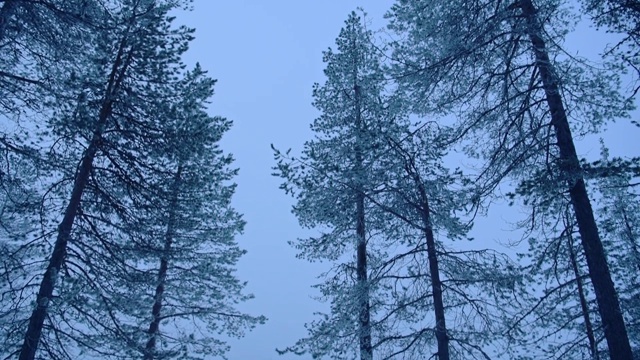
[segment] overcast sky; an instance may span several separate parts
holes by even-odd
[[[238,277],[249,282],[248,289],[257,297],[243,308],[252,313],[266,315],[270,320],[240,340],[231,342],[232,350],[228,357],[233,360],[304,359],[293,355],[279,356],[273,349],[286,347],[305,335],[304,323],[313,320],[313,312],[322,309],[322,305],[310,298],[315,293],[311,287],[323,266],[296,259],[295,252],[286,242],[305,235],[290,211],[292,200],[279,189],[280,180],[270,175],[274,164],[270,143],[280,148],[300,149],[304,141],[312,136],[309,125],[319,113],[311,106],[312,83],[324,81],[322,52],[332,45],[349,13],[363,3],[357,1],[341,0],[312,1],[290,0],[237,0],[229,1],[195,0],[195,11],[181,15],[180,22],[196,28],[196,37],[186,58],[188,63],[199,62],[218,81],[210,113],[234,120],[234,125],[223,141],[223,149],[234,154],[240,173],[237,179],[238,189],[234,200],[235,208],[244,214],[247,224],[245,234],[237,239],[248,252],[239,264]],[[368,6],[366,10],[371,18],[381,19],[390,2],[381,0],[376,7]]]
[[[237,179],[238,189],[234,200],[235,208],[243,214],[248,223],[244,234],[237,239],[248,252],[239,264],[238,277],[249,282],[248,290],[257,297],[241,308],[251,313],[266,315],[270,320],[242,339],[231,341],[232,349],[229,355],[230,360],[307,359],[290,355],[278,356],[273,349],[286,347],[305,335],[304,323],[313,319],[313,312],[324,309],[323,305],[310,298],[314,293],[311,285],[318,282],[316,278],[323,268],[321,264],[311,264],[295,258],[295,252],[286,242],[305,235],[290,211],[292,201],[278,187],[280,180],[270,175],[274,163],[270,143],[281,149],[301,149],[303,142],[312,136],[308,126],[318,114],[311,104],[311,90],[314,82],[324,82],[322,52],[332,45],[349,12],[363,5],[375,30],[384,24],[382,17],[393,1],[379,1],[327,0],[195,0],[193,12],[179,14],[179,22],[196,28],[196,39],[186,57],[188,64],[199,62],[218,82],[210,113],[234,120],[234,126],[223,141],[223,149],[234,154],[240,173]],[[613,126],[612,154],[638,154],[637,130],[619,124]],[[585,29],[571,37],[582,54],[598,53]],[[476,231],[485,241],[506,240],[495,232],[497,226],[480,222]],[[599,149],[596,141],[577,148],[583,154],[598,155]],[[497,220],[505,217],[492,210],[492,216]],[[508,225],[500,224],[497,228],[508,229]]]

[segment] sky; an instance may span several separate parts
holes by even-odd
[[[279,189],[280,179],[271,176],[274,163],[271,143],[280,149],[301,149],[304,142],[312,136],[309,125],[319,114],[312,106],[311,90],[313,82],[324,82],[322,52],[332,45],[349,13],[362,5],[367,12],[373,30],[384,26],[383,15],[393,1],[313,0],[235,0],[231,1],[195,0],[193,12],[178,14],[178,21],[196,29],[196,38],[185,58],[188,65],[198,62],[218,81],[210,109],[211,115],[222,115],[234,121],[233,128],[222,141],[222,149],[233,154],[240,171],[234,205],[244,216],[247,223],[244,234],[236,239],[248,252],[238,265],[238,277],[248,282],[247,290],[255,295],[255,299],[239,308],[255,315],[266,315],[270,320],[240,339],[228,341],[233,349],[227,354],[230,360],[311,359],[291,355],[279,356],[274,348],[284,348],[306,334],[304,324],[314,318],[313,313],[326,307],[311,298],[315,293],[311,285],[320,282],[316,277],[325,267],[321,264],[313,264],[295,258],[295,250],[286,243],[310,233],[301,228],[290,211],[293,201]],[[638,154],[637,132],[629,131],[627,125],[618,123],[610,126],[612,154]],[[597,54],[598,47],[593,46],[593,31],[583,27],[570,38],[582,55]],[[509,225],[498,225],[479,221],[475,233],[488,242],[504,240],[497,233],[507,232]],[[600,153],[596,138],[578,145],[579,153],[596,156]],[[505,219],[505,204],[497,204],[490,214],[495,219]]]
[[[247,289],[257,297],[240,308],[254,314],[264,315],[270,319],[239,340],[230,340],[232,349],[228,355],[231,360],[306,359],[291,355],[279,356],[274,349],[289,346],[305,334],[304,323],[312,320],[314,311],[322,310],[324,306],[311,298],[315,293],[311,285],[320,282],[315,278],[325,268],[320,264],[312,264],[295,258],[296,252],[287,242],[310,233],[301,229],[290,211],[293,201],[279,189],[280,179],[271,176],[274,163],[271,144],[281,149],[301,149],[304,141],[313,135],[308,126],[319,114],[311,105],[312,83],[324,81],[322,54],[333,43],[349,13],[361,6],[362,2],[346,0],[309,1],[291,0],[239,0],[229,1],[195,0],[193,12],[180,14],[180,21],[196,29],[196,37],[184,59],[189,65],[198,62],[218,81],[210,109],[210,114],[224,116],[234,121],[234,126],[222,141],[221,148],[233,154],[240,171],[234,205],[243,214],[247,224],[244,234],[237,239],[241,247],[248,251],[238,265],[238,278],[248,281]],[[381,19],[391,2],[381,1],[366,8],[369,17]]]

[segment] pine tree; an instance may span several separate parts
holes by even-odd
[[[223,154],[217,143],[232,124],[227,119],[207,115],[205,107],[207,99],[212,95],[214,82],[197,66],[178,84],[177,103],[166,109],[166,122],[162,123],[165,143],[156,156],[163,172],[154,172],[147,175],[154,190],[147,201],[135,205],[135,224],[128,224],[126,231],[129,240],[122,249],[130,253],[128,261],[136,271],[129,270],[129,278],[136,278],[136,287],[123,287],[119,302],[128,304],[121,310],[132,331],[131,342],[135,344],[132,358],[142,355],[144,359],[198,359],[210,356],[223,356],[229,347],[214,334],[224,333],[230,336],[238,336],[266,319],[242,314],[234,306],[253,297],[241,293],[245,284],[234,277],[235,265],[243,253],[234,240],[234,236],[242,231],[244,224],[240,215],[229,205],[236,185],[230,184],[237,171],[229,168],[233,160],[231,156]]]
[[[313,91],[314,105],[323,114],[310,126],[317,135],[315,140],[306,142],[302,157],[298,160],[276,151],[278,163],[276,174],[284,179],[282,188],[298,200],[293,210],[303,227],[323,229],[320,236],[301,240],[296,245],[301,257],[311,260],[328,260],[336,264],[330,273],[325,274],[327,281],[319,287],[323,297],[331,302],[332,313],[309,327],[309,337],[301,340],[289,351],[310,353],[315,357],[325,355],[340,359],[355,358],[353,346],[355,340],[359,359],[373,359],[372,335],[372,289],[370,263],[376,256],[369,248],[372,241],[369,236],[379,224],[371,212],[372,205],[365,199],[368,185],[374,179],[376,148],[380,141],[373,138],[365,129],[385,126],[380,100],[382,81],[379,59],[370,43],[370,33],[366,31],[359,16],[354,13],[350,14],[336,41],[337,51],[330,49],[324,53],[326,83],[321,86],[316,84]],[[355,254],[355,260],[351,260],[349,254]]]
[[[387,231],[390,239],[379,246],[385,250],[373,277],[385,302],[377,308],[377,324],[382,327],[375,346],[383,358],[416,357],[430,352],[442,359],[485,358],[489,349],[498,346],[506,326],[502,314],[508,311],[508,303],[503,299],[505,295],[519,290],[519,275],[515,264],[499,252],[467,245],[466,238],[472,224],[461,219],[469,210],[476,211],[472,201],[477,191],[459,171],[450,171],[443,166],[450,135],[450,129],[442,128],[431,122],[412,124],[399,122],[397,117],[396,124],[404,124],[389,132],[380,129],[374,134],[387,142],[384,153],[377,158],[386,171],[376,178],[376,185],[368,198],[382,212],[389,215],[395,231]]]
[[[327,83],[314,89],[315,105],[323,114],[311,125],[317,136],[307,143],[300,159],[276,150],[277,174],[285,179],[282,188],[296,197],[295,213],[303,226],[321,229],[321,235],[298,241],[296,245],[303,259],[332,261],[332,269],[323,275],[325,282],[317,286],[323,300],[331,301],[331,313],[308,325],[309,335],[285,351],[344,359],[355,358],[354,340],[358,339],[360,359],[368,355],[361,331],[366,323],[370,324],[371,345],[379,358],[416,357],[432,352],[441,358],[458,358],[482,355],[488,329],[500,332],[488,324],[499,317],[495,303],[481,291],[501,292],[499,282],[516,281],[507,275],[505,257],[492,251],[452,250],[436,239],[436,233],[454,239],[464,238],[468,227],[453,212],[461,210],[469,199],[448,187],[460,185],[459,174],[450,174],[441,164],[448,138],[434,127],[409,123],[402,98],[389,92],[380,64],[382,53],[373,45],[371,34],[364,31],[359,18],[351,14],[337,41],[338,51],[329,50],[325,55]],[[354,309],[362,309],[360,264],[363,240],[366,246],[368,321],[363,323]],[[355,262],[347,255],[356,243]],[[453,319],[453,331],[445,324]]]
[[[635,76],[635,83],[632,94],[633,98],[640,90],[640,85],[636,85],[640,78],[640,52],[638,48],[640,44],[640,1],[636,0],[606,0],[602,1],[592,0],[581,0],[586,13],[590,15],[592,20],[598,28],[605,28],[607,32],[621,34],[622,38],[611,47],[604,49],[603,55],[608,56],[612,55],[629,67]]]
[[[557,60],[555,55],[561,51],[562,36],[566,33],[567,12],[552,1],[538,1],[536,6],[529,0],[512,3],[490,1],[452,2],[445,4],[426,1],[405,1],[396,3],[389,14],[392,29],[408,36],[408,41],[398,45],[395,57],[400,61],[402,71],[412,75],[404,77],[407,90],[419,95],[415,100],[415,110],[422,113],[455,110],[459,115],[459,137],[468,144],[467,153],[483,157],[486,161],[481,177],[486,178],[487,189],[494,188],[507,174],[524,181],[538,168],[547,178],[546,183],[569,192],[573,210],[605,333],[612,359],[631,359],[632,355],[614,284],[588,195],[572,132],[591,132],[600,127],[605,119],[625,116],[629,106],[616,91],[619,76],[613,67],[600,72],[579,59]],[[487,145],[478,148],[479,142]]]
[[[92,262],[109,257],[111,250],[95,230],[100,228],[96,223],[108,224],[114,213],[119,216],[127,212],[112,204],[109,190],[101,187],[101,180],[114,177],[134,187],[142,187],[145,182],[137,178],[136,166],[144,167],[145,154],[163,137],[153,120],[159,118],[153,113],[159,109],[152,100],[159,102],[169,94],[162,86],[170,86],[180,68],[179,56],[185,50],[192,31],[186,28],[172,29],[168,12],[177,4],[142,0],[126,0],[111,17],[102,19],[105,30],[95,40],[95,49],[90,53],[92,62],[87,64],[67,80],[68,92],[77,101],[60,104],[50,123],[51,135],[58,139],[49,153],[55,159],[52,163],[63,177],[47,194],[60,197],[48,200],[54,207],[63,205],[57,199],[66,198],[61,217],[47,221],[58,222],[53,245],[44,274],[40,279],[39,289],[20,352],[20,359],[34,359],[39,344],[43,342],[42,350],[52,357],[74,357],[54,344],[63,336],[67,339],[61,345],[73,338],[76,342],[93,329],[99,330],[114,315],[105,299],[85,297],[81,292],[88,291],[99,295],[101,286],[108,288],[109,284],[100,284],[93,281],[93,271],[106,271],[93,266]],[[107,214],[91,217],[82,210],[92,203],[102,205]],[[88,312],[87,306],[101,304],[105,311],[102,318]],[[88,329],[76,326],[73,317],[79,317],[89,321]],[[42,335],[46,319],[49,339]],[[93,234],[96,242],[90,242],[87,234]]]
[[[47,190],[42,185],[51,174],[45,169],[43,156],[39,151],[45,141],[37,132],[45,127],[46,119],[54,110],[52,104],[63,87],[63,74],[73,68],[73,64],[81,62],[95,32],[93,21],[100,17],[101,9],[95,1],[67,1],[51,0],[39,1],[7,0],[0,3],[0,116],[3,125],[0,135],[0,151],[4,160],[0,168],[0,186],[4,191],[4,222],[5,226],[2,262],[5,266],[2,276],[13,287],[12,296],[25,285],[22,280],[30,271],[25,264],[35,265],[35,259],[42,257],[42,244],[33,238],[43,237],[38,223],[43,214],[38,198]],[[6,317],[0,324],[11,323],[10,317],[25,303],[18,297],[7,306]],[[19,219],[20,227],[6,223],[11,219]]]
[[[608,255],[617,260],[612,267],[612,276],[620,292],[621,308],[626,319],[631,343],[635,352],[640,351],[640,315],[638,311],[640,307],[639,279],[634,274],[640,270],[640,221],[638,209],[637,176],[633,176],[628,170],[628,166],[618,158],[611,158],[608,150],[603,143],[600,162],[610,168],[617,168],[619,171],[610,171],[595,178],[595,187],[599,190],[600,196],[596,202],[599,216],[599,227],[603,233],[603,241]]]
[[[521,261],[525,263],[526,285],[530,290],[518,296],[519,309],[511,321],[510,332],[514,346],[511,347],[510,358],[529,359],[532,352],[551,359],[578,358],[599,359],[605,352],[603,345],[603,330],[598,313],[591,280],[588,275],[584,252],[580,244],[580,237],[568,194],[557,188],[556,184],[543,184],[539,182],[534,185],[521,184],[517,190],[524,203],[535,210],[520,222],[528,224],[524,237],[529,243],[528,251],[520,254]],[[509,194],[514,199],[516,194]]]
[[[61,75],[83,57],[92,42],[92,37],[101,24],[100,18],[104,15],[104,11],[114,6],[113,2],[86,0],[45,0],[41,1],[7,0],[0,3],[0,46],[3,50],[0,56],[0,114],[14,121],[19,121],[25,125],[25,117],[31,122],[43,125],[42,113],[50,109],[47,105],[57,94],[62,79]]]

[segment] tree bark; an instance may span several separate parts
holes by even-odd
[[[357,246],[357,279],[359,291],[359,338],[360,356],[361,360],[373,360],[373,353],[371,339],[370,312],[369,291],[367,268],[366,236],[365,229],[365,195],[363,191],[360,178],[363,174],[362,163],[363,162],[362,155],[359,145],[360,139],[357,139],[356,150],[356,176],[358,176],[358,186],[356,200],[356,224]],[[361,130],[362,123],[361,114],[361,100],[360,87],[355,84],[355,101],[356,127],[358,134]]]
[[[444,308],[443,298],[442,283],[440,278],[438,260],[436,246],[430,216],[430,209],[428,199],[424,185],[417,177],[417,173],[413,175],[421,197],[421,214],[427,246],[427,250],[431,284],[433,295],[434,309],[436,324],[435,331],[437,343],[437,360],[450,360],[449,347],[449,337],[447,331]]]
[[[146,344],[144,356],[144,360],[154,360],[157,335],[158,335],[161,318],[161,312],[168,268],[169,257],[175,234],[176,211],[178,203],[178,198],[182,169],[182,165],[180,165],[174,179],[172,194],[171,204],[169,208],[169,217],[164,242],[163,253],[160,260],[160,265],[157,280],[157,284],[154,296],[154,303],[152,309],[152,319],[148,330],[149,338]]]
[[[41,283],[37,296],[36,307],[32,313],[22,347],[19,360],[33,360],[34,358],[41,335],[44,322],[52,296],[57,276],[62,266],[74,221],[78,211],[83,193],[87,183],[102,134],[98,131],[96,131],[89,146],[83,156],[74,184],[70,200],[66,208],[63,219],[58,227],[58,234],[51,257]],[[105,109],[105,114],[110,113],[112,104],[108,103]]]
[[[632,360],[632,353],[617,294],[610,273],[607,261],[584,181],[562,98],[559,89],[558,79],[548,55],[545,42],[541,36],[543,29],[536,15],[537,11],[531,0],[520,0],[520,7],[527,23],[528,35],[531,42],[536,63],[539,70],[558,146],[560,153],[560,170],[567,179],[569,192],[589,270],[589,275],[593,284],[608,346],[611,360]]]
[[[76,174],[70,199],[61,222],[58,227],[58,233],[50,259],[40,285],[36,300],[36,306],[31,315],[18,360],[33,360],[35,356],[42,333],[43,326],[56,283],[57,277],[65,258],[67,246],[70,239],[74,221],[80,207],[82,196],[85,189],[93,166],[93,162],[102,140],[102,136],[108,120],[111,115],[114,101],[114,94],[118,89],[131,60],[130,53],[124,60],[124,49],[127,43],[123,40],[120,45],[118,53],[112,69],[97,123],[89,145],[83,154],[80,165]]]
[[[361,360],[373,360],[373,355],[371,341],[370,314],[369,291],[367,269],[367,256],[365,230],[364,201],[364,194],[358,194],[357,203],[357,223],[356,230],[358,242],[357,245],[357,279],[360,291],[359,298],[359,308],[360,334],[359,338],[360,344]]]

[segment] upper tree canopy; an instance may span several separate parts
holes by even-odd
[[[365,198],[372,193],[383,175],[388,170],[380,160],[386,146],[386,140],[377,135],[381,132],[393,132],[397,125],[391,116],[384,92],[385,84],[380,62],[380,53],[373,45],[370,31],[366,30],[360,17],[355,12],[350,14],[336,41],[336,49],[329,49],[323,53],[326,81],[323,85],[315,84],[313,89],[314,105],[322,114],[310,125],[316,138],[306,142],[300,158],[293,158],[276,150],[276,174],[284,179],[282,188],[296,197],[293,211],[302,226],[319,230],[321,235],[299,240],[295,243],[300,257],[312,260],[328,260],[333,262],[332,270],[324,274],[325,282],[318,286],[324,300],[331,302],[331,313],[308,325],[309,336],[299,341],[290,351],[340,359],[367,358],[369,340],[362,340],[369,336],[369,317],[375,310],[369,307],[369,301],[375,302],[371,282],[367,278],[367,266],[378,257],[372,238],[376,232],[390,228],[382,213]]]
[[[301,251],[300,255],[312,259],[336,259],[346,252],[352,251],[355,242],[346,240],[355,236],[348,231],[355,230],[355,196],[361,187],[366,192],[375,188],[375,183],[386,170],[378,159],[384,151],[386,140],[376,135],[381,131],[391,133],[397,128],[384,94],[384,79],[380,64],[380,53],[372,46],[370,34],[363,26],[360,17],[352,12],[336,40],[337,50],[330,49],[324,52],[323,59],[327,65],[325,71],[327,79],[323,85],[315,84],[313,89],[314,105],[322,114],[310,125],[316,137],[305,143],[301,157],[287,161],[286,154],[275,153],[279,162],[276,173],[286,179],[281,188],[296,195],[297,203],[294,207],[294,212],[303,226],[311,228],[326,226],[332,229],[332,236],[345,237],[339,241],[324,241],[325,234],[319,239],[304,240],[297,245]]]

